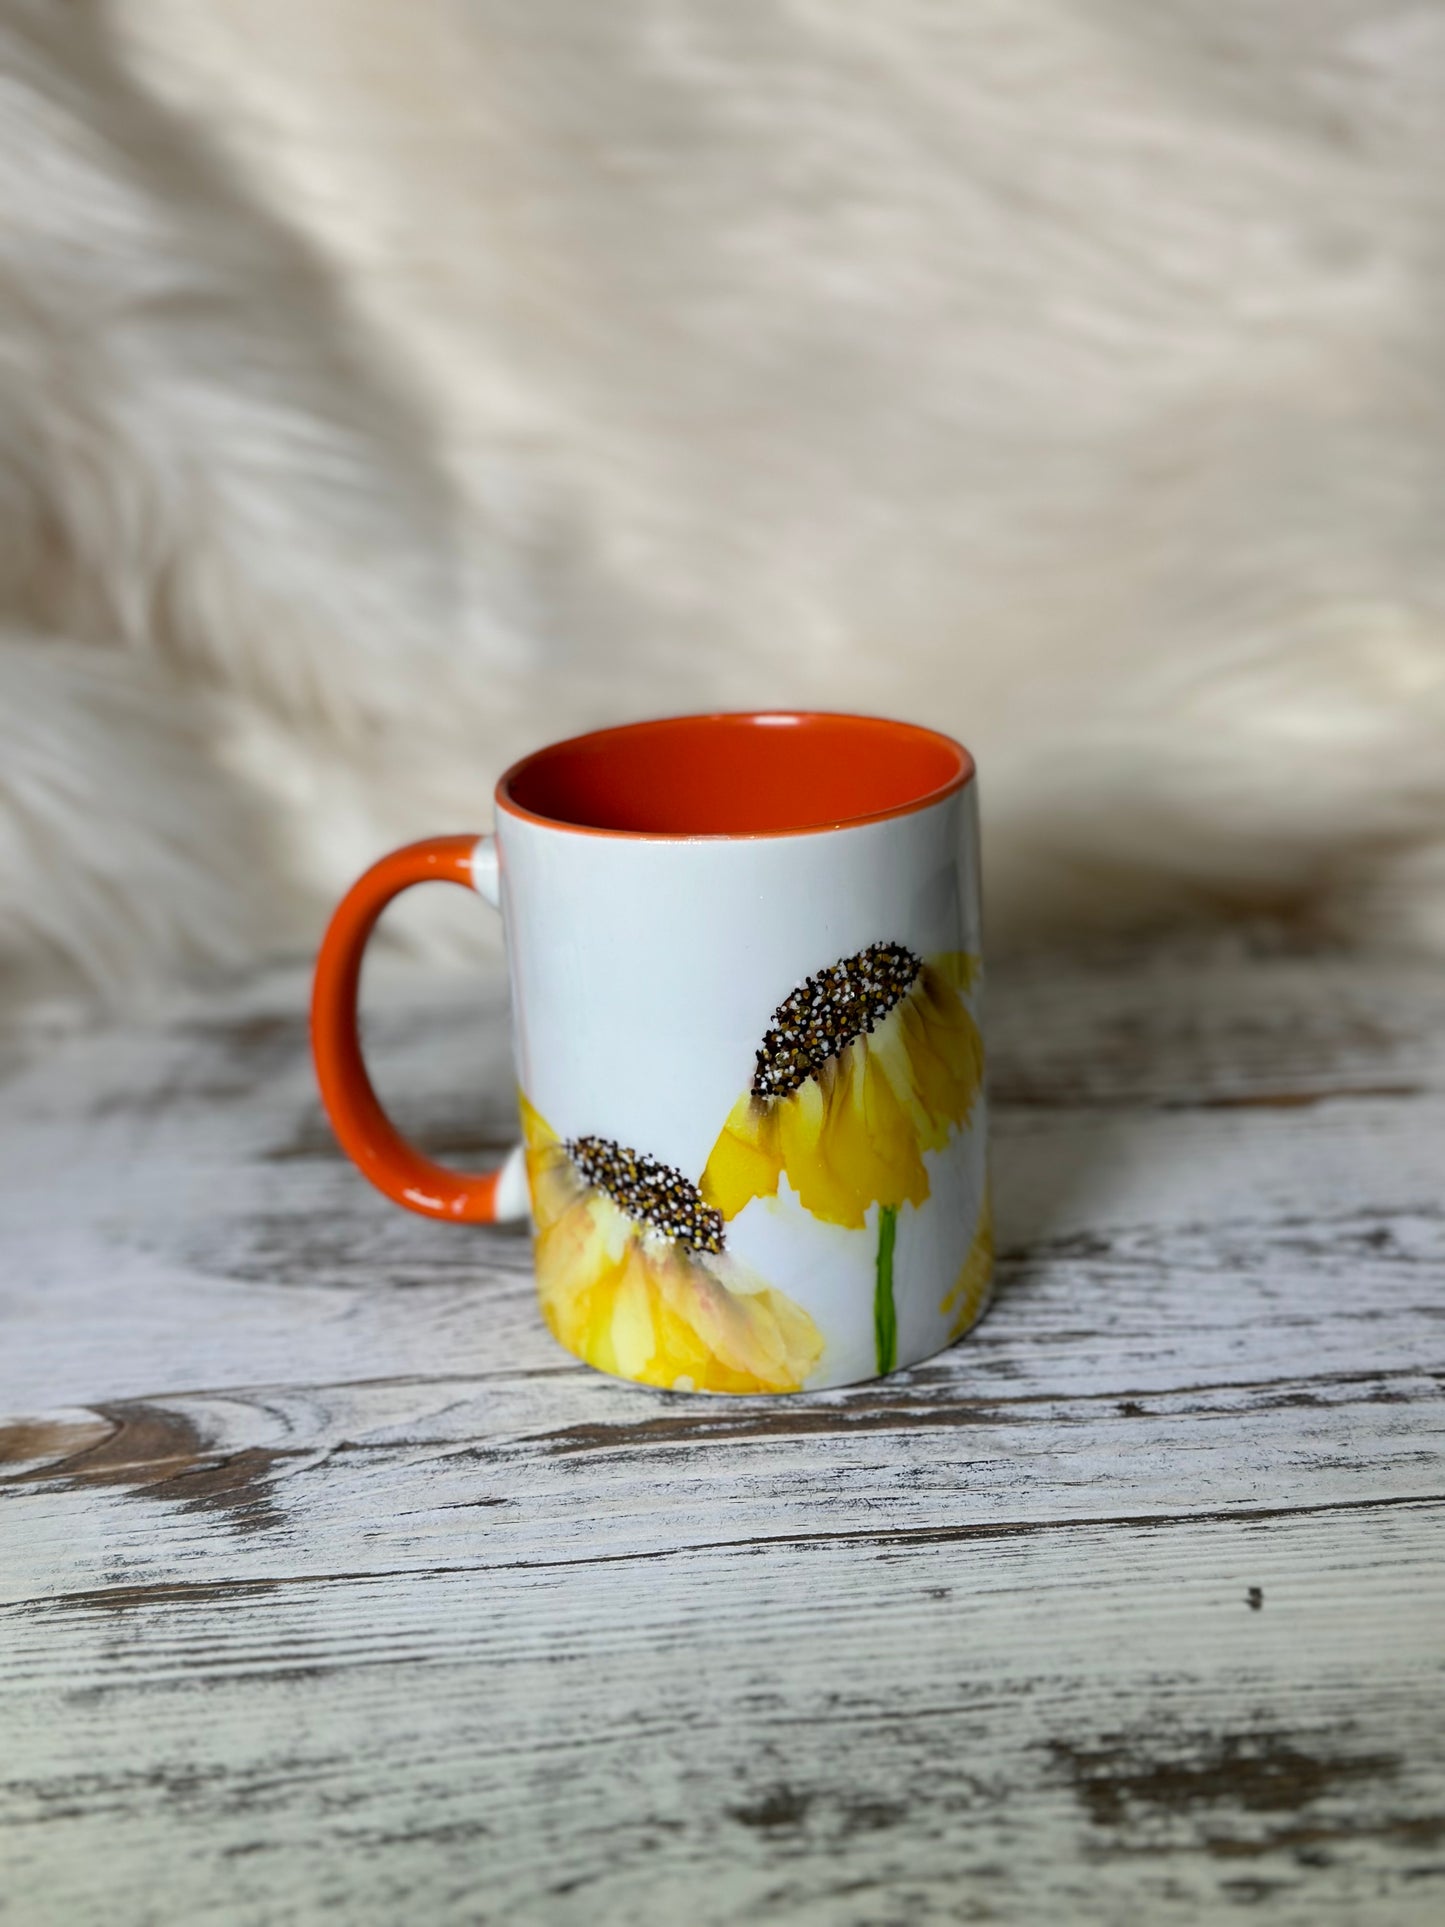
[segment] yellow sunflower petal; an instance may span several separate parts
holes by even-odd
[[[860,1229],[872,1201],[895,1206],[906,1200],[920,1204],[928,1195],[928,1179],[918,1152],[915,1131],[888,1077],[860,1038],[814,1078],[774,1106],[785,1171],[804,1208],[823,1221]]]
[[[938,974],[955,990],[966,994],[971,990],[981,974],[981,959],[977,952],[965,951],[938,952],[925,966]]]
[[[851,1223],[854,1209],[853,1190],[846,1175],[834,1169],[833,1117],[846,1115],[846,1106],[835,1103],[842,1081],[830,1074],[837,1068],[829,1065],[827,1078],[809,1079],[794,1092],[773,1102],[767,1124],[775,1137],[783,1169],[807,1211],[829,1222]]]
[[[983,1049],[978,1029],[961,993],[977,976],[977,959],[969,952],[950,952],[926,964],[912,990],[874,1027],[788,1096],[762,1101],[745,1092],[734,1107],[710,1155],[701,1186],[703,1196],[731,1221],[753,1198],[775,1195],[781,1172],[812,1216],[850,1228],[861,1228],[871,1205],[920,1204],[930,1195],[923,1153],[942,1149],[953,1130],[966,1121],[983,1083]]]
[[[666,1265],[659,1280],[661,1298],[670,1318],[664,1327],[669,1377],[653,1381],[675,1384],[682,1375],[697,1389],[737,1392],[797,1390],[822,1357],[823,1341],[809,1314],[783,1294],[771,1288],[732,1289],[695,1264],[674,1259]]]
[[[987,1300],[994,1270],[994,1236],[991,1192],[986,1185],[973,1238],[955,1283],[940,1305],[941,1312],[950,1318],[950,1343],[960,1337],[975,1321]]]
[[[556,1134],[519,1087],[517,1095],[525,1147],[530,1151],[557,1145],[559,1140]]]
[[[782,1164],[776,1145],[776,1132],[770,1129],[764,1109],[748,1092],[736,1103],[711,1152],[699,1186],[703,1198],[731,1221],[754,1196],[775,1195]]]
[[[970,1011],[945,974],[926,964],[916,985],[879,1028],[876,1050],[914,1117],[922,1149],[941,1149],[952,1129],[964,1123],[982,1086],[984,1066],[982,1039]]]
[[[540,1233],[545,1233],[579,1198],[584,1190],[559,1138],[520,1089],[518,1096],[533,1217]]]
[[[735,1290],[686,1248],[645,1239],[609,1201],[594,1194],[575,1204],[537,1240],[537,1270],[542,1308],[550,1329],[565,1347],[599,1369],[652,1385],[736,1392],[784,1392],[798,1389],[821,1358],[824,1343],[809,1314],[780,1293],[738,1276]]]
[[[617,1275],[608,1306],[602,1293],[597,1294],[603,1315],[596,1325],[598,1337],[611,1354],[608,1368],[634,1380],[643,1379],[659,1347],[660,1334],[655,1328],[653,1316],[654,1297],[639,1251],[630,1247]]]

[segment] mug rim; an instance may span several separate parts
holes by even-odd
[[[861,712],[782,709],[692,712],[607,726],[539,746],[514,762],[500,775],[493,792],[497,812],[561,833],[646,843],[757,841],[828,833],[912,815],[934,806],[966,787],[976,776],[976,762],[967,748],[953,737],[921,724]],[[954,765],[945,779],[883,808],[840,814],[809,822],[788,822],[774,827],[733,830],[633,829],[586,822],[532,808],[517,798],[513,787],[540,763],[563,752],[603,746],[618,746],[679,730],[679,726],[740,725],[806,728],[834,723],[863,725],[894,745],[944,751]]]

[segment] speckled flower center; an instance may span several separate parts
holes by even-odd
[[[602,1190],[625,1214],[641,1224],[700,1252],[718,1253],[724,1249],[724,1220],[721,1212],[705,1204],[696,1185],[677,1170],[648,1155],[594,1135],[568,1140],[564,1149],[584,1181]]]
[[[903,945],[881,942],[812,975],[789,995],[773,1014],[772,1024],[758,1052],[752,1090],[758,1098],[775,1099],[792,1093],[860,1035],[870,1032],[907,993],[922,970],[921,960]]]

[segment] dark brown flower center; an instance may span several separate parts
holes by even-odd
[[[585,1182],[602,1190],[628,1217],[696,1251],[718,1253],[724,1249],[724,1221],[722,1213],[704,1202],[696,1185],[680,1172],[650,1156],[599,1137],[587,1136],[566,1141],[566,1153]]]
[[[902,944],[880,942],[809,977],[779,1005],[757,1054],[752,1090],[758,1098],[773,1099],[791,1094],[859,1036],[870,1032],[907,993],[922,970],[921,960]]]

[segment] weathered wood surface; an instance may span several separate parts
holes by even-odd
[[[990,1004],[1002,1295],[984,1327],[950,1355],[880,1385],[777,1402],[653,1394],[572,1367],[536,1318],[525,1238],[409,1219],[369,1192],[334,1151],[312,1097],[298,971],[191,1000],[169,1019],[10,1048],[0,1107],[0,1917],[17,1922],[676,1922],[1186,1921],[1247,1915],[1283,1923],[1435,1921],[1445,1916],[1445,1568],[1440,1441],[1445,1258],[1445,982],[1428,964],[1218,948],[1093,957],[996,981]],[[368,990],[377,1074],[417,1136],[460,1163],[496,1157],[511,1124],[499,987],[393,966]]]

